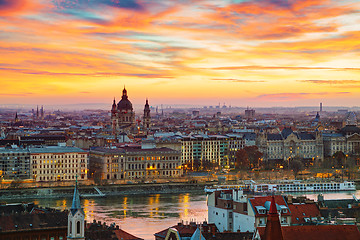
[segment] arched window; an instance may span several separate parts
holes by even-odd
[[[78,222],[77,220],[77,234],[80,234],[80,225],[81,225],[79,220]]]
[[[72,222],[70,220],[69,225],[69,233],[71,236],[72,232]]]

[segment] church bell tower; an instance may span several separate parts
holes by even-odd
[[[80,196],[77,186],[77,178],[76,181],[73,198],[72,204],[68,217],[68,234],[67,239],[70,239],[85,240],[85,214],[82,208],[81,209]]]
[[[148,102],[148,99],[146,99],[146,103],[144,109],[143,124],[144,122],[144,130],[149,130],[151,122],[150,109]]]

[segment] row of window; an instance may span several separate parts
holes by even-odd
[[[55,173],[56,174],[73,173],[78,173],[86,171],[83,168],[82,170],[76,169],[67,169],[65,170],[46,170],[32,171],[34,172],[32,173],[36,175],[37,173],[42,174],[51,174]]]
[[[33,154],[32,159],[43,159],[60,158],[82,158],[86,157],[86,154],[82,154],[70,155],[65,155],[61,154],[63,155],[34,155]]]
[[[35,169],[39,168],[39,169],[43,168],[47,169],[62,168],[79,168],[77,167],[85,168],[85,164],[66,164],[64,165],[60,164],[58,165],[32,165],[33,169]]]
[[[85,161],[85,159],[66,159],[64,160],[57,160],[59,161],[53,160],[55,161],[51,160],[43,160],[45,161],[39,160],[39,164],[44,164],[61,163],[78,163],[79,161],[80,160],[80,162],[84,163]],[[34,160],[33,159],[32,164],[37,164],[37,162],[38,161]]]

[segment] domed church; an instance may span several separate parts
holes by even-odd
[[[116,105],[115,98],[114,99],[111,111],[111,119],[113,131],[114,133],[125,132],[130,131],[134,126],[135,128],[135,112],[133,111],[133,107],[131,102],[129,100],[127,95],[127,91],[124,86],[122,97],[120,101]]]

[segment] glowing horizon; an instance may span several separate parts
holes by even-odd
[[[219,105],[218,103],[236,106],[266,107],[273,106],[317,106],[319,101],[328,106],[356,106],[360,99],[360,1],[302,0],[178,0],[170,1],[136,0],[0,0],[0,75],[1,79],[0,104],[61,104],[101,102],[111,104],[114,97],[119,101],[124,84],[133,104],[143,104],[148,97],[153,105],[168,104]]]

